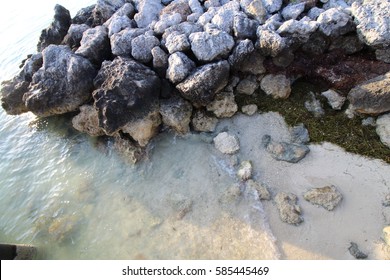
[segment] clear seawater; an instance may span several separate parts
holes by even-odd
[[[136,166],[130,164],[109,147],[102,144],[96,139],[77,132],[71,126],[68,119],[57,117],[40,119],[29,113],[18,116],[9,116],[0,107],[0,243],[24,243],[38,247],[38,258],[49,259],[263,259],[273,259],[279,256],[274,239],[268,228],[261,203],[247,194],[242,200],[230,202],[226,195],[227,191],[236,181],[229,171],[228,164],[216,154],[212,146],[204,142],[199,135],[189,135],[183,139],[168,133],[163,133],[153,141],[149,158]],[[41,0],[37,1],[21,0],[16,3],[1,1],[0,34],[0,80],[7,80],[17,73],[20,62],[29,54],[35,52],[37,41],[41,30],[49,25],[53,16],[54,4],[60,3],[71,11],[72,16],[81,8],[95,3],[87,0]]]

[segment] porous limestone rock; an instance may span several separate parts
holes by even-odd
[[[157,37],[153,36],[145,35],[141,35],[132,39],[131,46],[132,44],[131,54],[136,60],[143,63],[147,63],[151,61],[153,58],[151,51],[153,48],[160,45],[160,42]]]
[[[251,161],[242,161],[239,166],[237,172],[237,176],[241,181],[245,181],[251,178],[252,176],[252,165]]]
[[[249,116],[251,116],[255,114],[258,110],[258,106],[255,104],[248,104],[250,105],[246,105],[242,106],[241,110],[242,112],[243,113]]]
[[[168,126],[173,128],[178,134],[185,134],[189,132],[189,124],[191,120],[192,111],[192,107],[190,103],[182,98],[177,96],[176,96],[169,99],[165,99],[160,101],[160,113],[162,116],[162,120],[164,124]]]
[[[264,146],[269,154],[275,159],[279,161],[286,161],[292,163],[297,163],[307,155],[311,151],[306,145],[293,143],[281,142],[273,141],[269,135],[265,135],[262,140]]]
[[[337,189],[335,186],[331,185],[332,186],[327,186],[319,188],[314,188],[304,193],[303,198],[304,196],[304,199],[315,205],[317,205],[321,206],[326,209],[326,210],[331,211],[340,203],[342,199],[342,195]]]
[[[221,132],[213,139],[215,147],[218,150],[222,153],[227,154],[233,154],[239,150],[240,149],[239,142],[236,136],[228,134],[227,132]]]
[[[215,117],[207,115],[204,111],[199,110],[195,112],[192,118],[191,123],[194,130],[200,132],[211,132],[215,131],[216,126],[219,120]]]
[[[277,75],[269,74],[265,76],[264,76],[260,84],[261,89],[268,95],[270,95],[274,98],[279,98],[284,99],[288,98],[291,92],[290,80],[284,75],[280,74]]]
[[[238,108],[237,104],[235,100],[233,92],[222,92],[217,94],[214,100],[210,103],[206,107],[208,111],[212,111],[218,118],[227,118],[231,117],[237,112]]]
[[[80,109],[80,113],[74,117],[73,116],[72,123],[73,127],[77,130],[83,132],[84,132],[91,136],[100,136],[105,135],[105,134],[104,130],[100,127],[99,126],[99,122],[98,111],[91,105],[83,105],[78,109]]]
[[[301,215],[301,209],[299,205],[297,203],[298,199],[297,196],[291,193],[280,192],[275,196],[274,200],[278,209],[279,213],[279,215],[282,221],[289,224],[298,225],[303,222],[303,218]]]
[[[247,188],[248,188],[255,191],[257,195],[260,200],[269,200],[271,199],[271,195],[266,185],[267,184],[261,183],[261,184],[251,179],[250,179],[246,181],[246,184]]]
[[[196,67],[195,63],[184,54],[185,53],[179,52],[175,52],[175,53],[168,57],[168,67],[166,76],[171,82],[175,84],[180,82],[184,80],[195,68]]]

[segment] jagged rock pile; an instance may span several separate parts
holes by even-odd
[[[389,74],[385,75],[390,69],[390,23],[388,17],[390,6],[389,1],[373,0],[356,1],[344,0],[296,0],[292,1],[272,0],[111,0],[98,0],[97,4],[80,10],[72,20],[66,8],[56,5],[54,22],[43,31],[37,47],[38,52],[27,59],[20,73],[2,85],[2,106],[10,115],[30,111],[39,116],[48,116],[81,111],[73,120],[74,128],[94,136],[105,135],[116,136],[125,135],[143,148],[157,132],[162,123],[180,134],[188,133],[190,126],[197,131],[213,131],[218,118],[231,117],[238,109],[235,99],[236,94],[251,95],[258,89],[275,98],[289,98],[292,84],[300,76],[326,81],[330,87],[345,94],[359,113],[378,114],[390,111]],[[367,55],[355,55],[363,50],[364,54],[375,53],[376,59]]]

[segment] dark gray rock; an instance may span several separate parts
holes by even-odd
[[[348,99],[353,107],[355,111],[365,114],[371,114],[375,115],[390,111],[390,72],[385,75],[379,76],[366,82],[362,83],[351,89],[351,90],[348,94]]]
[[[214,99],[215,94],[221,91],[228,83],[230,67],[228,62],[224,60],[219,62],[205,65],[198,68],[188,77],[182,82],[175,87],[181,92],[182,96],[198,106],[205,106]]]
[[[298,199],[296,195],[289,193],[280,192],[275,196],[274,200],[279,211],[279,215],[282,221],[289,224],[298,225],[303,222],[303,218],[301,215],[301,209],[299,205],[297,203]]]
[[[228,60],[233,70],[239,72],[255,75],[259,75],[265,73],[266,70],[263,65],[264,58],[254,47],[252,41],[245,39],[247,40],[240,41],[237,45],[233,50],[231,55],[230,55]]]
[[[181,22],[186,20],[187,18],[192,12],[188,2],[188,0],[174,0],[160,11],[160,19],[167,15],[179,14],[181,18]]]
[[[368,255],[364,253],[359,249],[357,244],[351,241],[350,246],[348,249],[351,255],[357,259],[365,259],[369,256]]]
[[[111,56],[111,52],[110,41],[109,41],[107,28],[103,26],[97,26],[97,27],[89,29],[83,33],[82,39],[80,43],[80,46],[75,53],[88,59],[95,65],[99,66],[105,60],[109,59]]]
[[[167,79],[169,79],[172,83],[176,84],[182,81],[196,68],[196,64],[183,53],[181,52],[175,52],[175,53],[170,56],[169,55],[168,62]]]
[[[43,61],[41,52],[33,55],[26,60],[22,69],[15,77],[9,80],[2,82],[1,87],[1,91],[0,93],[2,106],[7,113],[13,115],[21,114],[28,111],[23,100],[24,94],[28,91],[28,87],[32,79],[33,74],[42,66]]]
[[[92,13],[93,17],[93,26],[101,25],[105,22],[119,9],[124,5],[125,5],[127,1],[125,0],[98,0],[96,4]]]
[[[364,45],[355,34],[351,35],[350,35],[338,37],[333,40],[329,48],[330,51],[338,49],[340,49],[349,55],[359,52],[363,49]]]
[[[92,93],[95,101],[94,105],[97,109],[99,114],[99,126],[103,128],[107,134],[112,135],[128,123],[143,117],[153,111],[160,92],[160,80],[154,71],[140,63],[128,58],[118,57],[112,61],[105,61],[94,81],[96,90]]]
[[[146,33],[147,29],[133,28],[127,28],[129,29],[122,30],[122,31],[111,36],[110,40],[112,52],[113,55],[118,56],[123,56],[128,57],[131,55],[132,49],[132,40],[137,37]]]
[[[51,44],[60,45],[66,35],[71,24],[71,19],[70,14],[68,10],[62,6],[57,4],[54,9],[55,13],[53,21],[50,26],[42,31],[38,42],[37,49],[39,53],[45,48]]]
[[[241,80],[237,86],[236,88],[236,92],[242,94],[251,95],[258,89],[259,85],[255,76],[249,76],[246,78]]]
[[[191,120],[192,110],[192,105],[187,101],[180,97],[176,96],[169,99],[161,100],[160,105],[160,113],[162,116],[162,120],[164,124],[168,126],[173,128],[178,134],[185,134],[189,132],[189,124]]]
[[[309,133],[305,126],[302,123],[289,129],[291,137],[291,139],[293,143],[302,144],[307,144],[310,140]]]
[[[85,24],[89,26],[91,26],[93,22],[93,11],[95,7],[95,5],[90,5],[90,6],[83,8],[78,11],[75,16],[72,20],[72,24],[75,24],[80,25]]]
[[[68,45],[71,49],[77,49],[79,46],[80,48],[80,43],[83,36],[84,31],[88,30],[90,28],[88,25],[84,24],[73,24],[69,27],[68,32],[63,41],[63,45],[64,44]]]
[[[259,25],[259,23],[255,20],[249,19],[245,13],[241,12],[237,13],[235,13],[233,20],[233,32],[234,36],[238,39],[255,39],[256,37],[256,32]]]
[[[275,159],[279,161],[286,161],[292,163],[297,163],[307,155],[311,150],[305,145],[292,143],[280,142],[273,141],[269,135],[265,135],[262,140],[264,146],[269,154]]]
[[[286,39],[281,37],[277,32],[259,27],[257,30],[257,35],[258,39],[257,44],[256,46],[261,50],[262,54],[266,55],[267,56],[269,55],[274,57],[281,53],[287,46]]]
[[[323,54],[327,50],[328,50],[331,43],[329,38],[321,32],[317,31],[312,34],[311,35],[307,42],[304,43],[301,48],[303,52],[304,52],[312,56],[317,56]]]
[[[34,74],[28,91],[24,96],[25,103],[28,110],[39,116],[50,116],[75,111],[84,103],[91,98],[91,93],[93,89],[93,80],[96,74],[96,71],[89,60],[75,54],[66,46],[61,46],[51,45],[42,51],[43,59],[43,66]]]

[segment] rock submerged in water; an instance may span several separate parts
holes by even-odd
[[[359,248],[357,244],[351,241],[350,246],[348,249],[351,255],[357,259],[365,259],[369,256],[368,255],[362,252]]]
[[[306,145],[300,144],[273,141],[269,135],[265,135],[262,140],[262,142],[267,152],[275,159],[279,161],[286,161],[292,163],[297,163],[307,155],[311,151]]]
[[[274,200],[279,211],[279,214],[282,221],[289,224],[298,225],[303,222],[303,218],[301,215],[301,209],[299,205],[297,203],[298,199],[296,195],[289,193],[280,192],[275,196]]]
[[[239,142],[236,136],[231,135],[226,132],[220,132],[214,139],[214,143],[217,150],[224,154],[233,154],[239,150],[240,149]]]
[[[314,188],[304,193],[303,198],[304,196],[304,199],[315,205],[317,205],[321,206],[326,209],[326,210],[331,211],[341,202],[342,198],[342,196],[335,186],[331,185],[333,186],[327,186],[319,188]]]

